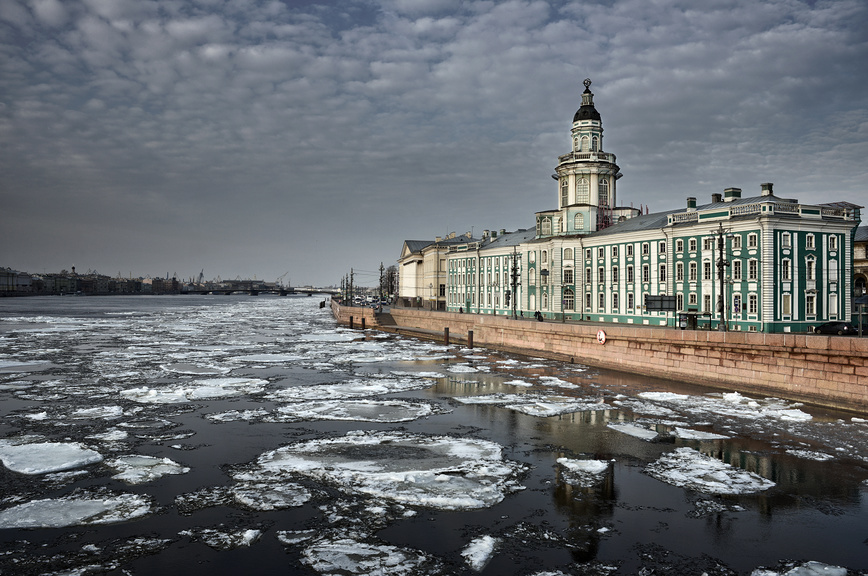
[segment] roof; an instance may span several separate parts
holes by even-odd
[[[675,213],[681,213],[683,209],[674,210],[642,215],[627,219],[623,221],[615,223],[607,228],[588,234],[587,237],[596,237],[614,234],[640,232],[654,230],[658,230],[668,226],[668,215]]]
[[[859,226],[856,230],[854,240],[856,242],[868,242],[868,226]]]
[[[516,246],[534,239],[536,233],[534,228],[526,228],[502,234],[486,243],[480,250],[494,249],[506,247]]]

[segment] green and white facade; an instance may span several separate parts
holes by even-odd
[[[804,332],[823,321],[850,320],[852,304],[853,240],[860,218],[859,207],[848,203],[807,204],[775,196],[771,183],[762,184],[755,195],[744,195],[738,187],[710,195],[710,202],[698,205],[695,198],[688,198],[684,209],[643,215],[641,209],[617,207],[616,183],[621,174],[614,155],[603,151],[603,125],[586,80],[581,106],[570,128],[571,151],[559,157],[555,172],[557,209],[538,212],[534,229],[490,235],[453,244],[446,255],[446,310],[493,314],[512,314],[512,298],[517,296],[516,307],[525,317],[539,311],[545,318],[674,327],[678,318],[690,313],[698,328],[719,329],[724,313],[727,329],[764,332]],[[676,311],[657,311],[645,305],[647,296],[670,296]]]

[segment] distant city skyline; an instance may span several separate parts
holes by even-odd
[[[530,228],[535,212],[553,208],[556,158],[570,150],[569,125],[581,102],[582,79],[590,78],[605,128],[604,150],[615,154],[624,176],[618,183],[619,203],[662,212],[735,186],[753,194],[763,182],[774,182],[776,194],[809,203],[835,199],[865,206],[868,175],[868,5],[862,0],[721,0],[710,5],[671,0],[527,1],[400,0],[171,2],[160,0],[7,0],[0,4],[0,225],[0,266],[36,273],[72,268],[155,277],[237,276],[274,281],[283,274],[303,284],[336,285],[353,268],[361,285],[375,284],[380,263],[395,264],[404,239],[431,239],[451,232]]]

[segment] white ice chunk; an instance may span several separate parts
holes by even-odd
[[[291,445],[263,454],[257,461],[265,474],[288,473],[300,474],[331,483],[345,490],[407,504],[446,509],[469,509],[486,507],[500,502],[506,493],[521,489],[514,478],[524,468],[521,464],[502,460],[502,448],[496,443],[468,438],[436,437],[384,432],[353,432],[341,438],[308,441]]]
[[[710,494],[742,494],[758,492],[773,487],[775,483],[751,472],[734,467],[690,448],[678,448],[673,452],[663,455],[655,462],[647,466],[645,470],[649,475],[667,483]]]
[[[343,400],[341,401],[317,401],[292,404],[278,408],[275,420],[285,419],[296,420],[336,420],[380,422],[388,423],[407,422],[431,415],[433,410],[430,404],[397,400]]]
[[[642,427],[634,424],[622,423],[611,423],[611,422],[606,425],[612,429],[622,433],[648,441],[653,440],[659,436],[657,432],[646,427]]]
[[[784,572],[779,572],[771,570],[759,569],[753,571],[750,576],[846,576],[848,572],[846,568],[828,565],[817,561],[810,561],[798,566]]]
[[[123,408],[115,405],[109,406],[100,406],[89,408],[83,408],[77,409],[72,412],[71,417],[75,419],[116,419],[123,416]]]
[[[476,538],[469,543],[461,553],[465,560],[472,570],[479,572],[483,570],[490,560],[494,553],[496,547],[500,541],[500,539],[487,535]]]
[[[255,529],[221,530],[205,528],[190,530],[184,530],[178,533],[203,542],[208,546],[217,550],[231,550],[244,546],[248,547],[258,540],[262,534],[261,530]]]
[[[165,475],[185,474],[190,471],[190,468],[182,466],[168,458],[162,458],[140,455],[126,455],[105,462],[108,466],[118,472],[112,478],[134,485],[152,481]]]
[[[109,524],[125,521],[146,515],[152,510],[152,504],[149,497],[136,494],[107,494],[68,496],[63,498],[35,500],[0,511],[0,529],[15,528],[56,528],[77,525]]]
[[[707,432],[700,431],[678,427],[674,427],[673,436],[681,439],[700,440],[715,440],[728,438],[728,436]]]
[[[801,449],[788,449],[787,453],[803,459],[819,461],[823,461],[834,460],[834,456],[826,453]]]
[[[423,552],[389,545],[379,545],[362,542],[348,538],[318,539],[303,551],[302,561],[321,574],[402,576],[414,576],[420,573],[424,565],[428,564],[433,560]]]
[[[0,440],[0,459],[7,468],[18,473],[32,475],[67,470],[102,461],[103,457],[97,452],[78,443],[60,443],[54,442],[32,443],[23,443],[7,440]]]

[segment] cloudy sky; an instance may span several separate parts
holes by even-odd
[[[583,78],[590,78],[605,131],[604,150],[616,154],[624,177],[618,182],[619,205],[650,205],[651,212],[681,207],[689,195],[703,202],[730,185],[758,194],[762,182],[774,182],[776,194],[809,203],[842,200],[868,206],[868,4],[863,0],[508,0],[0,0],[0,266],[39,273],[73,267],[112,275],[204,277],[283,279],[294,284],[336,284],[354,268],[357,283],[375,285],[380,263],[394,264],[404,239],[429,239],[449,233],[532,226],[534,212],[556,207],[556,184],[551,178],[558,155],[568,152],[570,122],[579,104]]]

